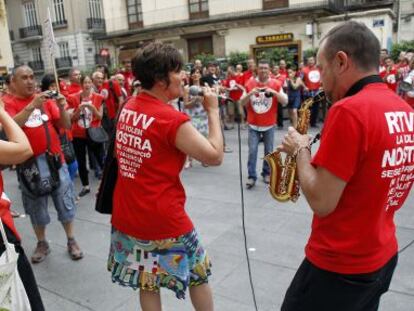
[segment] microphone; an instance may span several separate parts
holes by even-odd
[[[204,96],[204,94],[203,90],[199,87],[195,85],[193,85],[189,87],[189,94],[192,96]]]

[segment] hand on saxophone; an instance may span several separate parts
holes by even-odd
[[[294,128],[289,126],[288,131],[288,132],[284,137],[282,144],[277,147],[277,151],[287,153],[287,154],[292,156],[296,156],[301,150],[306,149],[310,150],[310,144],[311,138],[310,136],[306,134],[302,135]]]

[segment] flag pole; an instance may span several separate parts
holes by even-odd
[[[44,23],[45,32],[46,36],[47,44],[49,51],[50,58],[55,79],[57,89],[60,94],[60,86],[56,67],[54,53],[55,55],[55,43],[56,45],[54,34],[53,27],[51,19],[50,9],[48,6],[47,11],[47,18]]]

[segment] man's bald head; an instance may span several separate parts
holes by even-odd
[[[25,65],[20,66],[16,67],[12,70],[11,85],[16,96],[20,97],[25,98],[29,97],[35,94],[35,80],[33,70],[29,66]]]

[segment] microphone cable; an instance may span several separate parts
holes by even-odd
[[[235,122],[237,123],[238,141],[239,178],[240,183],[241,197],[242,221],[242,228],[244,241],[244,245],[247,263],[248,272],[250,285],[255,309],[256,311],[260,310],[258,308],[253,281],[251,269],[250,258],[247,243],[247,238],[245,222],[245,205],[244,196],[243,179],[242,166],[241,143],[241,130],[240,126],[241,122],[241,114],[239,105],[239,101],[234,101],[229,98],[227,100],[231,102],[235,105]]]

